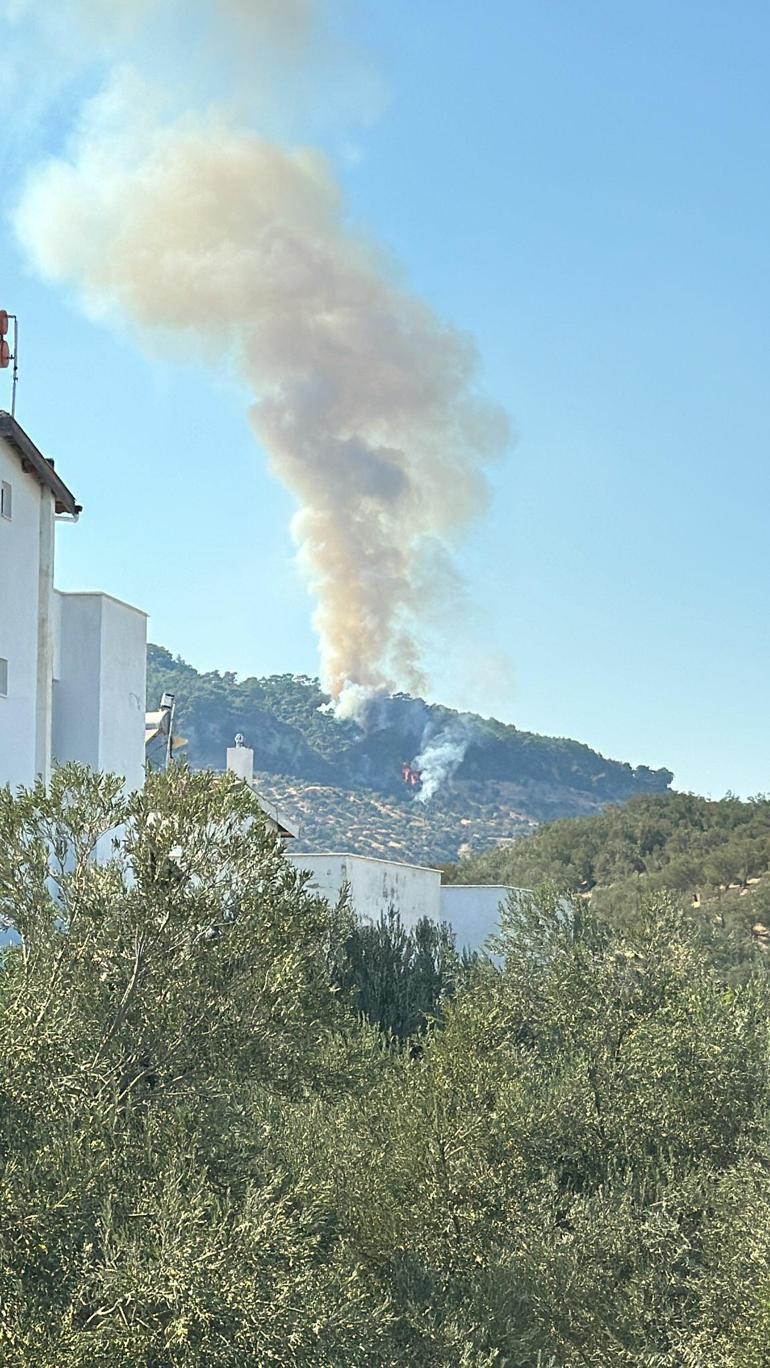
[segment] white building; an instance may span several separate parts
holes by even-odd
[[[437,869],[349,853],[296,853],[290,850],[289,857],[296,866],[311,873],[313,887],[332,903],[337,902],[344,887],[348,889],[351,906],[360,919],[375,922],[392,907],[399,913],[403,924],[411,928],[424,915],[435,921],[441,921],[441,872]]]
[[[131,788],[143,783],[146,649],[146,614],[103,593],[64,593],[54,590],[55,527],[58,520],[76,521],[81,510],[70,490],[14,418],[0,411],[0,784],[29,785],[39,776],[49,777],[52,763],[72,760],[123,775]]]
[[[499,927],[500,908],[513,890],[506,886],[478,885],[442,885],[440,870],[349,853],[296,853],[290,850],[289,857],[297,867],[311,872],[311,885],[330,902],[338,901],[343,888],[347,888],[351,905],[360,920],[375,922],[392,907],[398,912],[404,927],[411,928],[425,915],[435,922],[446,922],[453,931],[458,949],[478,950]]]

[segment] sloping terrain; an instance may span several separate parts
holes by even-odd
[[[368,718],[365,730],[354,722],[338,720],[325,709],[329,701],[316,680],[288,675],[239,681],[233,673],[201,673],[160,646],[150,646],[148,660],[148,707],[155,707],[164,689],[176,693],[179,732],[189,740],[185,753],[192,767],[224,768],[226,749],[238,732],[252,748],[261,791],[300,822],[302,849],[339,849],[420,862],[445,863],[510,842],[545,821],[591,814],[642,793],[666,792],[672,773],[609,760],[581,743],[520,732],[516,727],[401,695],[383,701]],[[402,763],[413,762],[429,742],[439,742],[447,737],[457,757],[428,803],[402,781]]]
[[[611,808],[581,821],[558,821],[509,848],[490,850],[448,872],[449,881],[472,883],[506,883],[529,887],[548,879],[574,891],[590,893],[599,888],[672,889],[700,894],[733,886],[746,887],[750,881],[770,871],[770,798],[743,801],[730,797],[718,801],[689,794],[669,793],[636,797],[621,808]]]
[[[448,882],[506,884],[529,887],[548,881],[580,895],[601,913],[628,925],[643,917],[646,899],[665,891],[674,897],[692,918],[693,933],[704,935],[734,980],[749,972],[759,951],[766,962],[770,957],[770,798],[709,800],[690,794],[669,793],[636,797],[621,808],[610,807],[589,818],[556,822],[505,848],[491,849],[443,871]]]
[[[492,785],[498,792],[474,797],[472,791],[482,786],[465,783],[451,783],[427,805],[415,802],[409,792],[380,793],[370,789],[343,788],[305,782],[262,772],[255,776],[259,791],[295,820],[300,830],[294,849],[348,851],[382,858],[425,864],[445,864],[473,850],[483,850],[500,841],[507,841],[534,831],[536,822],[517,807],[512,794],[505,793],[506,785]]]

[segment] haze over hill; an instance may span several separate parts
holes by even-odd
[[[537,736],[507,724],[396,694],[371,716],[366,730],[325,710],[328,698],[316,680],[291,674],[240,680],[232,673],[202,673],[161,646],[150,645],[148,655],[148,706],[155,706],[164,688],[176,692],[179,733],[188,739],[186,756],[192,768],[224,768],[226,749],[239,731],[253,750],[259,789],[300,823],[299,849],[341,849],[388,858],[440,863],[479,853],[533,831],[540,822],[589,814],[640,794],[667,792],[673,776],[669,770],[630,765],[606,758],[577,741]],[[402,780],[401,765],[438,748],[446,761],[436,793],[425,803]]]

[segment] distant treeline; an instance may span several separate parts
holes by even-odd
[[[491,718],[462,714],[462,733],[468,745],[459,768],[424,809],[402,782],[402,764],[420,754],[426,734],[459,724],[457,712],[400,693],[386,700],[366,732],[351,721],[337,720],[328,708],[329,699],[315,679],[287,674],[239,679],[233,672],[200,672],[161,646],[149,645],[147,691],[150,708],[156,706],[164,690],[176,693],[178,731],[188,742],[181,754],[193,769],[223,769],[226,749],[240,732],[254,752],[255,769],[261,780],[293,791],[288,797],[315,842],[381,856],[386,846],[401,860],[435,864],[457,857],[469,842],[475,850],[487,848],[539,822],[585,814],[643,793],[666,792],[672,772],[610,760],[575,740],[535,735]],[[360,812],[361,822],[350,821],[358,800],[368,803],[373,794],[388,805],[380,831],[376,812]]]
[[[758,951],[770,957],[770,800],[764,797],[744,802],[730,796],[716,802],[682,793],[638,797],[622,807],[611,807],[590,818],[554,822],[517,842],[444,869],[444,877],[448,882],[501,883],[530,889],[545,883],[576,894],[619,926],[632,926],[648,898],[663,894],[674,897],[681,908],[690,910],[699,933],[711,942],[711,953],[733,983],[750,972]]]
[[[589,891],[601,886],[633,883],[649,890],[661,888],[699,892],[733,884],[743,885],[770,869],[770,799],[763,797],[744,802],[730,796],[715,802],[688,794],[640,795],[621,807],[612,806],[589,818],[556,821],[509,846],[502,846],[445,870],[446,882],[473,883],[486,882],[531,887],[547,880],[574,891]]]
[[[191,765],[222,769],[225,749],[239,731],[254,750],[256,769],[324,782],[401,789],[401,761],[412,759],[421,746],[424,727],[429,721],[439,727],[457,715],[450,709],[397,695],[384,723],[364,734],[354,722],[341,722],[322,707],[329,701],[316,679],[287,674],[239,680],[233,673],[213,671],[203,675],[162,646],[148,647],[147,694],[153,708],[166,688],[177,692],[180,730],[189,740],[188,753]],[[579,742],[560,737],[538,736],[493,719],[464,714],[472,740],[456,777],[478,783],[525,783],[546,789],[536,795],[544,812],[559,799],[556,790],[565,789],[597,802],[621,801],[637,793],[664,791],[672,781],[671,771],[609,760]]]

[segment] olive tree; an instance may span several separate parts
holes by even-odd
[[[28,792],[0,791],[0,916],[9,935],[0,970],[0,1362],[59,1367],[72,1364],[218,1365],[365,1362],[376,1350],[370,1295],[354,1280],[355,1264],[331,1237],[333,1217],[324,1187],[292,1164],[282,1138],[290,1111],[307,1109],[363,1065],[345,1043],[353,1027],[329,972],[348,923],[308,890],[266,826],[250,791],[231,777],[184,770],[149,777],[143,792],[124,797],[118,779],[67,766]]]

